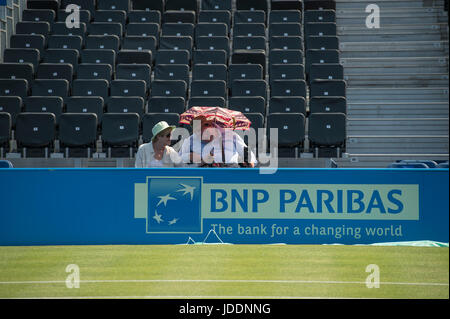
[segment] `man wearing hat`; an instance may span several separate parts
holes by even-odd
[[[175,126],[169,126],[167,122],[163,121],[159,121],[152,129],[152,137],[151,142],[142,144],[139,148],[137,154],[136,153],[135,167],[139,168],[146,167],[169,167],[182,166],[181,159],[178,154],[170,145],[170,135]]]

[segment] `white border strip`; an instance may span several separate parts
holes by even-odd
[[[127,280],[80,280],[80,284],[83,283],[267,283],[290,284],[358,284],[365,285],[367,282],[357,281],[328,281],[306,280],[250,280],[206,279],[162,279],[134,280],[131,279]],[[404,285],[427,286],[449,286],[449,283],[437,283],[415,282],[380,282],[380,285]],[[1,281],[0,285],[29,284],[65,284],[65,281]]]

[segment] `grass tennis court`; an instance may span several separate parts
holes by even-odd
[[[46,246],[24,247],[0,247],[0,298],[44,298],[48,297],[67,298],[226,298],[442,298],[449,298],[449,247],[402,247],[294,245],[175,245],[153,246],[121,246]],[[380,287],[368,289],[366,285],[366,278],[371,274],[365,271],[368,264],[375,264],[379,266]],[[68,264],[76,264],[79,268],[80,288],[66,288],[66,279],[71,273],[65,272]]]

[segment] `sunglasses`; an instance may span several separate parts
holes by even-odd
[[[168,133],[159,135],[157,136],[162,137],[170,138],[171,134],[172,133]]]

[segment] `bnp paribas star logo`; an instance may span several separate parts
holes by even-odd
[[[147,183],[135,183],[135,218],[146,218],[146,233],[202,233],[201,200],[202,177],[168,177],[156,176],[154,177],[147,177]]]

